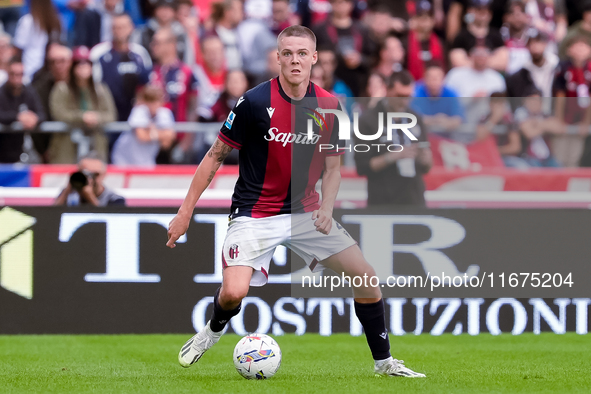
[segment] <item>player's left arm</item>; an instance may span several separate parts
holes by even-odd
[[[322,178],[321,190],[322,194],[322,202],[320,208],[313,212],[312,218],[315,222],[316,229],[323,234],[329,234],[332,227],[332,215],[334,206],[340,185],[341,180],[340,165],[340,156],[327,156],[325,159],[325,169]]]

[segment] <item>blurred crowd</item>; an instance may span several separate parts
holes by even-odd
[[[221,123],[244,91],[278,74],[276,38],[281,29],[301,23],[316,32],[319,60],[312,70],[312,82],[340,97],[369,97],[377,100],[387,95],[389,80],[395,73],[406,72],[414,79],[411,109],[419,115],[430,134],[468,145],[492,138],[507,168],[591,166],[591,98],[591,0],[141,0],[0,0],[0,125],[0,163],[76,163],[81,154],[78,143],[84,138],[98,158],[117,165],[198,164],[217,134],[184,132],[177,122]],[[75,131],[58,133],[38,132],[42,121],[65,121]],[[127,122],[129,129],[120,133],[104,132],[104,126],[114,121]],[[236,163],[236,156],[229,156],[228,162]]]

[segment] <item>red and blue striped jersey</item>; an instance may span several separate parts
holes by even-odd
[[[300,100],[291,100],[283,90],[277,77],[255,87],[240,98],[226,120],[219,133],[220,140],[239,151],[239,176],[232,199],[232,217],[243,216],[258,218],[282,214],[312,211],[319,208],[319,197],[315,187],[322,174],[326,156],[343,154],[343,149],[339,150],[338,123],[333,114],[320,115],[318,109],[341,109],[338,99],[326,91],[311,83],[304,98]],[[308,138],[308,119],[312,120],[313,139]]]

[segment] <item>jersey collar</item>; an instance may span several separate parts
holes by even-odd
[[[299,105],[304,101],[303,98],[299,100],[295,100],[291,98],[286,94],[281,85],[279,79],[279,77],[276,77],[275,80],[281,97],[290,104]],[[309,97],[314,97],[315,85],[311,82],[310,81],[304,97],[304,98]]]

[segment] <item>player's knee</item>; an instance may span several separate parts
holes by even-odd
[[[230,287],[229,288],[223,287],[221,292],[219,301],[223,308],[225,305],[231,306],[237,306],[248,293],[248,288]]]

